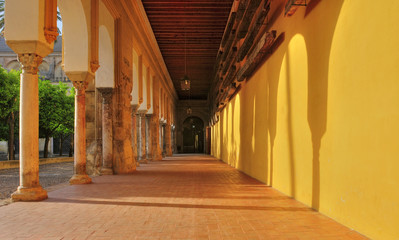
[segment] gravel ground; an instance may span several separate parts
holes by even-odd
[[[43,188],[47,188],[51,186],[63,183],[68,182],[73,174],[73,162],[65,162],[63,163],[57,163],[41,165],[40,166],[39,174],[40,182]],[[0,170],[0,200],[10,198],[11,194],[16,190],[19,185],[19,168],[14,168],[12,169],[6,169]]]

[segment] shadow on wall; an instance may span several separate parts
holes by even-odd
[[[328,64],[332,40],[336,24],[343,2],[344,1],[334,1],[327,15],[320,16],[321,20],[310,29],[295,29],[303,35],[305,45],[299,46],[291,45],[297,33],[293,32],[291,36],[286,35],[286,39],[292,39],[285,42],[281,48],[288,50],[285,54],[285,59],[282,57],[284,53],[280,52],[275,54],[274,58],[280,58],[285,62],[285,66],[282,62],[281,68],[285,67],[286,83],[286,90],[279,90],[283,76],[276,77],[277,73],[273,71],[268,74],[269,104],[269,117],[268,121],[269,125],[270,149],[269,155],[270,161],[270,185],[274,186],[277,179],[275,165],[285,160],[279,158],[282,156],[276,156],[275,147],[276,135],[283,134],[278,129],[280,124],[286,124],[287,128],[286,136],[287,140],[288,161],[290,166],[284,170],[290,172],[290,180],[285,180],[287,185],[289,181],[290,186],[286,186],[286,193],[294,197],[298,198],[296,191],[304,187],[296,185],[301,178],[295,174],[306,170],[296,169],[296,164],[300,164],[299,167],[307,163],[309,159],[301,159],[301,157],[309,157],[304,151],[303,135],[296,136],[297,127],[293,125],[293,117],[296,117],[295,110],[292,105],[296,103],[297,99],[292,99],[299,89],[292,89],[291,85],[298,81],[298,77],[296,73],[292,73],[292,64],[299,60],[291,61],[292,55],[290,51],[295,51],[299,48],[304,48],[307,58],[299,61],[307,61],[307,67],[302,71],[307,71],[307,86],[298,86],[302,92],[304,89],[307,94],[305,101],[307,107],[306,114],[300,117],[307,116],[307,120],[311,135],[312,151],[311,155],[311,182],[305,182],[304,190],[303,196],[298,199],[318,210],[320,198],[320,170],[319,155],[321,144],[321,140],[326,131],[328,86]],[[286,94],[286,122],[281,122],[277,116],[278,114],[277,105],[283,103],[277,102],[279,92]],[[308,8],[305,17],[309,16],[311,12],[320,1],[314,0]],[[308,200],[309,193],[312,199]],[[297,144],[301,144],[297,150]],[[317,21],[313,19],[312,22]]]
[[[274,19],[274,28],[283,30],[283,41],[266,63],[262,64],[257,71],[245,85],[242,90],[225,108],[221,113],[221,119],[213,131],[213,137],[220,141],[214,149],[214,154],[229,164],[303,202],[318,210],[320,198],[320,172],[319,155],[321,144],[321,140],[326,131],[329,60],[329,55],[335,26],[344,0],[335,1],[325,4],[318,0],[314,0],[306,12],[300,11],[287,21],[294,22],[308,21],[308,24],[295,24],[287,26],[279,26],[284,19]],[[312,16],[313,10],[317,8],[329,8],[324,15]],[[279,6],[273,16],[281,16],[283,7]],[[268,175],[264,178],[256,172],[260,170]],[[264,138],[258,137],[265,132],[269,132]],[[263,113],[262,106],[264,102],[266,106]]]

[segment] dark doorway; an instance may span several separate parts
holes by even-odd
[[[196,117],[189,117],[184,121],[183,126],[183,152],[186,153],[203,153],[204,151],[204,123],[200,118]]]

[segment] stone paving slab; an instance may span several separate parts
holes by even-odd
[[[358,240],[367,238],[269,187],[223,163],[209,156],[189,156],[185,155],[147,164],[141,164],[136,173],[131,175],[100,176],[93,179],[93,184],[67,186],[49,193],[49,199],[39,202],[16,202],[0,208],[0,239],[130,239],[211,239],[259,239]]]
[[[56,163],[41,165],[39,167],[39,179],[42,187],[46,189],[52,186],[68,182],[73,174],[73,162],[64,162],[62,163]],[[19,168],[13,168],[11,169],[0,169],[0,200],[8,199],[12,193],[16,190],[19,185]]]

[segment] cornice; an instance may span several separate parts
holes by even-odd
[[[134,28],[138,30],[142,34],[136,34],[135,36],[145,50],[144,50],[148,55],[154,67],[157,67],[157,71],[164,84],[163,85],[176,102],[178,98],[169,73],[160,50],[157,42],[154,35],[150,24],[141,1],[134,0],[122,0],[121,2],[123,6],[126,10],[128,16]],[[132,9],[127,5],[129,4],[125,2],[128,1],[131,3]]]

